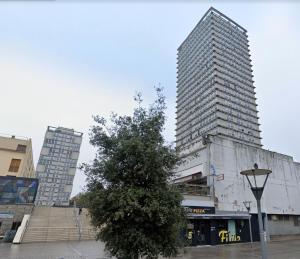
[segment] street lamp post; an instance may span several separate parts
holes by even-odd
[[[252,244],[253,242],[252,231],[251,218],[250,209],[251,201],[244,201],[243,203],[245,206],[248,212],[249,218],[249,226],[250,240]]]
[[[246,176],[247,179],[251,188],[253,194],[257,202],[258,219],[260,236],[260,241],[262,253],[262,259],[266,259],[268,258],[268,254],[266,242],[266,237],[265,232],[263,226],[262,216],[261,209],[261,199],[264,189],[265,186],[270,173],[272,173],[272,171],[267,169],[259,169],[257,164],[254,164],[254,169],[242,171],[240,175]],[[250,181],[249,177],[252,177],[252,181]]]

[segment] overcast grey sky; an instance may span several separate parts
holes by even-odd
[[[98,114],[106,116],[112,111],[122,114],[131,114],[134,103],[132,98],[136,91],[141,91],[147,103],[154,99],[153,86],[161,83],[165,88],[168,107],[168,119],[165,134],[168,141],[174,141],[176,84],[176,51],[178,47],[209,7],[213,6],[237,22],[248,30],[258,105],[264,148],[293,156],[296,161],[300,161],[300,122],[297,115],[300,110],[300,29],[300,5],[295,2],[274,2],[268,1],[261,4],[256,1],[252,4],[248,3],[209,1],[198,4],[193,1],[186,3],[179,1],[159,3],[157,1],[140,4],[134,1],[126,3],[119,1],[113,3],[90,1],[86,3],[82,1],[32,2],[0,2],[0,132],[32,138],[35,164],[36,165],[47,125],[69,127],[84,133],[84,139],[81,149],[80,162],[90,161],[94,156],[94,151],[88,143],[88,128],[93,124],[92,115]],[[77,171],[74,182],[73,194],[78,193],[84,185],[85,178],[82,172]]]

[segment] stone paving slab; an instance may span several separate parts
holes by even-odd
[[[203,258],[208,259],[218,258],[225,259],[254,259],[261,258],[260,247],[260,243],[257,242],[252,244],[248,243],[240,244],[222,245],[218,246],[208,246],[204,247],[190,248],[186,249],[186,254],[185,252],[180,258],[189,259]],[[268,244],[269,255],[269,259],[300,259],[300,240],[290,240],[288,241],[272,242]]]
[[[39,243],[15,244],[0,243],[0,259],[104,259],[108,258],[104,251],[104,247],[103,243],[94,241],[71,241],[67,242],[57,242]]]
[[[0,259],[105,259],[110,258],[105,254],[103,243],[95,241],[71,241],[69,242],[34,243],[15,245],[4,243],[0,243]],[[215,258],[222,259],[256,259],[261,258],[260,253],[260,244],[258,243],[250,244],[249,242],[244,244],[237,244],[214,246],[207,246],[188,248],[176,259],[211,259]],[[269,252],[269,259],[300,259],[300,240],[286,240],[284,241],[272,242],[268,244]]]

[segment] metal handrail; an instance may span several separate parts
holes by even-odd
[[[74,207],[73,205],[74,210],[73,211],[77,227],[78,228],[79,240],[81,240],[81,235],[82,229],[81,231],[81,226],[79,218],[79,213],[77,213],[76,202],[75,200],[74,202]]]
[[[26,221],[26,222],[23,232],[21,233],[20,242],[21,243],[23,239],[25,233],[29,224],[30,218]]]

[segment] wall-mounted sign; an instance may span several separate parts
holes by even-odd
[[[219,181],[225,180],[224,179],[224,174],[220,174],[216,176],[216,180]]]
[[[10,219],[14,218],[14,214],[10,213],[7,213],[3,212],[5,213],[0,213],[0,219]]]
[[[191,230],[189,230],[187,236],[188,240],[192,240],[193,235],[193,231]]]
[[[184,208],[187,213],[190,214],[200,214],[198,215],[205,214],[215,214],[215,208],[213,207],[208,207],[192,206],[185,206]]]
[[[226,230],[221,230],[220,232],[219,230],[219,234],[220,242],[222,243],[235,242],[239,242],[241,241],[241,237],[238,235],[229,235],[229,232]]]

